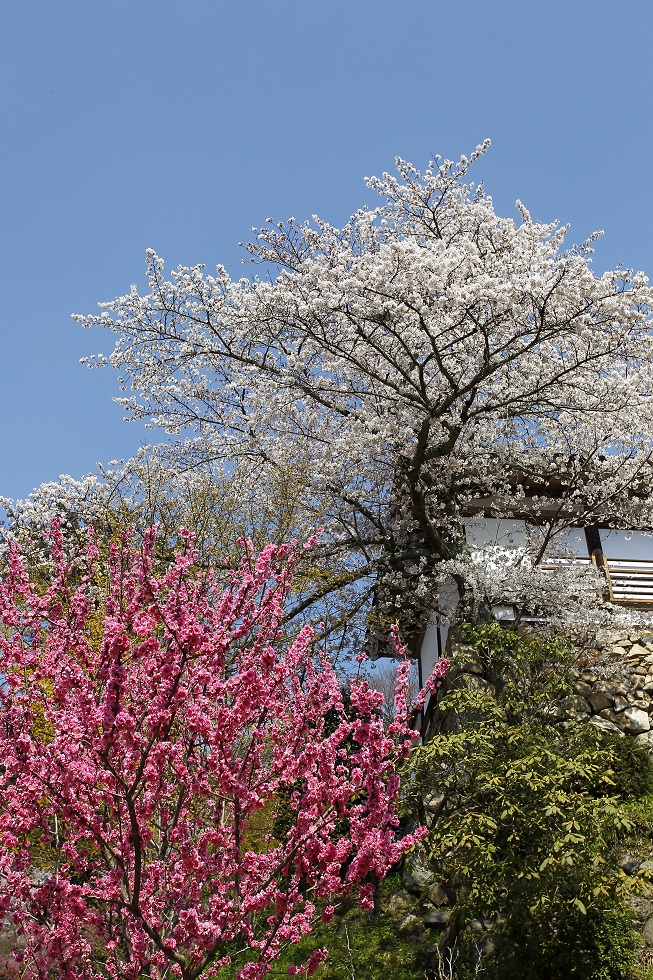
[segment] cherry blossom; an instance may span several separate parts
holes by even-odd
[[[423,623],[438,606],[438,563],[456,561],[455,583],[463,600],[479,579],[466,557],[463,517],[481,498],[492,516],[524,513],[544,527],[543,539],[554,544],[571,527],[596,522],[642,529],[653,528],[651,447],[653,343],[650,320],[651,291],[645,274],[622,268],[597,274],[592,267],[593,236],[579,246],[566,246],[567,227],[536,221],[519,201],[515,219],[496,215],[491,197],[468,180],[469,169],[488,148],[487,142],[457,162],[435,158],[424,173],[398,159],[398,174],[367,180],[382,199],[378,207],[359,211],[340,230],[321,220],[268,222],[246,249],[263,274],[234,281],[222,266],[209,276],[202,266],[180,267],[166,276],[163,261],[153,250],[147,253],[148,290],[132,290],[104,306],[99,316],[77,317],[86,326],[107,327],[117,335],[111,362],[120,373],[125,411],[173,435],[194,438],[169,450],[181,470],[195,454],[238,467],[249,494],[265,493],[266,475],[294,468],[306,475],[305,508],[326,529],[321,547],[344,553],[361,582],[375,575],[377,604],[382,614]],[[542,562],[547,548],[529,552],[531,566]]]

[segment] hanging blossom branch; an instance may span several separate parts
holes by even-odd
[[[210,571],[199,570],[192,535],[182,531],[186,546],[161,575],[153,573],[153,529],[139,552],[126,538],[111,548],[108,595],[100,595],[94,568],[99,554],[91,533],[86,550],[69,557],[56,521],[48,537],[54,571],[47,587],[32,584],[16,543],[9,545],[5,577],[0,583],[0,830],[0,915],[11,920],[18,936],[11,963],[24,978],[74,980],[121,980],[212,977],[235,967],[240,980],[259,980],[284,948],[310,933],[317,915],[331,917],[336,899],[356,889],[362,906],[370,906],[374,884],[425,832],[423,828],[398,840],[398,761],[407,755],[415,733],[407,726],[408,665],[398,673],[395,719],[386,732],[382,719],[382,696],[362,680],[351,684],[351,709],[345,710],[338,680],[325,657],[314,650],[315,630],[307,625],[287,647],[279,629],[300,550],[296,545],[270,545],[257,555],[249,543],[227,589],[219,589]],[[303,969],[311,973],[327,953],[318,949]]]

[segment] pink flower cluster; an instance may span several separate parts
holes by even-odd
[[[56,524],[50,534],[55,574],[46,589],[31,582],[17,547],[11,546],[0,594],[0,917],[12,920],[18,936],[13,960],[22,977],[90,980],[217,976],[227,963],[239,967],[239,980],[260,980],[283,949],[311,932],[318,904],[359,888],[361,903],[370,904],[372,886],[424,832],[398,839],[395,809],[398,791],[397,760],[407,754],[414,735],[406,721],[407,674],[400,672],[396,720],[386,733],[381,718],[381,696],[362,681],[351,685],[351,710],[345,710],[338,680],[325,657],[314,650],[314,629],[305,626],[292,643],[284,643],[280,629],[297,553],[291,545],[268,545],[258,556],[248,547],[228,589],[219,588],[210,571],[199,569],[191,537],[165,570],[155,571],[152,531],[139,552],[126,541],[112,547],[106,596],[101,594],[93,567],[98,555],[92,536],[84,553],[69,557]],[[252,829],[263,814],[270,818],[256,845]],[[301,971],[309,974],[325,955],[318,949]]]

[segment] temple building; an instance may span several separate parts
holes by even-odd
[[[562,569],[594,567],[600,573],[597,580],[603,601],[619,607],[653,614],[653,534],[640,531],[632,531],[594,524],[587,527],[572,527],[556,537],[554,545],[547,551],[539,569],[554,578]],[[525,516],[514,518],[494,518],[473,514],[465,519],[466,540],[471,552],[481,559],[499,550],[509,555],[511,551],[525,554],[532,544],[533,522]],[[420,687],[430,674],[436,661],[448,652],[449,624],[455,612],[457,597],[456,588],[446,589],[446,582],[439,599],[439,613],[433,615],[426,629],[412,644],[418,663]],[[517,608],[508,597],[491,607],[496,620],[507,627],[547,622],[546,617]],[[423,717],[428,718],[429,707],[427,702]]]

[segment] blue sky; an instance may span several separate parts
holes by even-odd
[[[599,0],[468,2],[357,0],[250,2],[142,0],[16,0],[3,4],[0,16],[0,107],[3,139],[0,188],[0,416],[2,420],[0,494],[19,496],[67,471],[77,477],[94,469],[96,462],[130,456],[150,433],[122,421],[114,373],[81,368],[79,357],[112,348],[110,335],[88,333],[69,319],[143,281],[145,248],[154,247],[169,265],[224,262],[236,276],[243,273],[237,244],[268,216],[304,218],[315,212],[337,224],[368,199],[362,177],[390,169],[397,154],[423,167],[434,152],[457,158],[489,135],[494,146],[477,170],[500,213],[511,214],[519,197],[538,219],[570,221],[575,241],[599,227],[606,231],[595,258],[598,269],[621,263],[653,273],[651,168],[650,65],[653,7],[649,0],[616,4]]]

